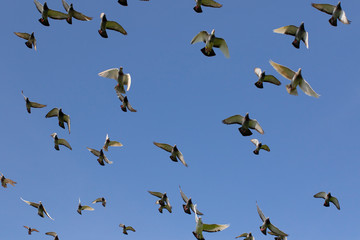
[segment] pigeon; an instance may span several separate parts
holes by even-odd
[[[255,86],[262,89],[263,87],[263,82],[268,82],[279,86],[280,84],[281,86],[281,82],[276,78],[272,75],[265,75],[265,71],[263,71],[259,68],[255,68],[254,71],[257,76],[258,76],[258,80],[255,84]]]
[[[10,179],[6,178],[5,177],[0,171],[1,177],[1,183],[2,187],[7,188],[7,184],[12,184],[10,185],[14,186],[16,186],[14,185],[18,183]]]
[[[302,69],[300,67],[297,72],[295,72],[288,68],[284,66],[274,62],[270,60],[270,63],[276,71],[284,77],[290,80],[291,82],[290,84],[286,85],[287,92],[292,95],[296,96],[298,95],[297,88],[298,84],[300,88],[306,95],[311,96],[318,98],[320,95],[315,92],[311,87],[308,82],[304,80],[301,73]]]
[[[161,148],[166,151],[171,153],[170,159],[175,162],[179,161],[176,159],[179,159],[182,163],[183,165],[187,167],[188,166],[184,159],[183,155],[178,149],[176,145],[172,146],[168,144],[162,143],[153,142],[157,147]]]
[[[267,234],[267,232],[266,230],[268,229],[278,236],[287,236],[289,235],[285,233],[280,230],[272,224],[271,223],[269,218],[270,217],[266,218],[257,204],[256,202],[256,204],[258,213],[260,217],[263,222],[263,225],[261,226],[260,227],[261,232],[265,235]]]
[[[118,0],[118,3],[123,6],[128,6],[127,0]],[[150,1],[148,0],[140,0],[143,1]]]
[[[65,146],[71,150],[72,150],[72,148],[68,142],[64,139],[59,139],[57,135],[57,133],[54,133],[49,136],[53,137],[55,146],[54,147],[55,149],[59,151],[60,149],[59,150],[59,145],[61,145]]]
[[[115,141],[111,141],[108,136],[108,133],[106,136],[106,140],[104,144],[103,149],[106,151],[108,151],[108,147],[110,146],[115,147],[119,147],[124,146],[119,142]]]
[[[35,203],[33,202],[27,201],[21,198],[21,200],[28,204],[29,205],[34,207],[38,209],[38,215],[43,218],[44,218],[44,212],[51,220],[55,220],[54,219],[50,217],[50,216],[47,212],[42,204],[41,200],[39,203]]]
[[[39,232],[37,229],[26,226],[23,227],[27,229],[28,229],[28,235],[31,235],[32,232]]]
[[[28,33],[14,32],[14,34],[21,38],[26,39],[24,40],[28,40],[25,43],[25,44],[28,48],[32,49],[32,46],[34,46],[34,50],[38,50],[36,48],[36,40],[34,34],[34,32],[33,32],[30,34]]]
[[[114,21],[107,21],[106,15],[103,13],[102,12],[100,16],[101,20],[100,28],[98,31],[100,35],[104,38],[108,38],[108,36],[106,30],[107,29],[117,31],[125,35],[127,35],[127,33],[123,27],[121,25]]]
[[[170,214],[172,211],[172,206],[170,205],[169,198],[167,196],[166,192],[164,193],[149,191],[148,191],[150,194],[155,196],[159,198],[161,198],[155,202],[157,203],[155,204],[159,204],[160,206],[158,210],[161,214],[162,213],[164,208],[168,210]]]
[[[26,104],[26,108],[29,114],[31,113],[31,108],[42,108],[48,106],[46,105],[40,104],[35,102],[31,102],[28,97],[26,97],[23,93],[23,91],[21,91],[22,94],[25,100]]]
[[[222,4],[220,4],[213,0],[195,0],[196,4],[197,5],[193,8],[195,12],[200,13],[202,13],[202,9],[201,6],[217,8],[221,8],[222,6]]]
[[[50,26],[49,22],[48,21],[48,17],[54,19],[58,20],[67,19],[68,17],[68,15],[64,13],[50,9],[48,7],[46,2],[45,1],[43,6],[40,2],[39,2],[36,0],[34,0],[35,5],[38,10],[42,15],[42,16],[39,20],[39,22],[45,26]]]
[[[108,159],[104,154],[102,148],[100,151],[90,148],[87,147],[88,150],[93,154],[99,158],[97,160],[101,166],[105,166],[104,161],[109,164],[112,164],[113,162],[108,160]]]
[[[54,237],[54,240],[59,240],[59,238],[56,232],[47,232],[44,234],[49,235]]]
[[[197,211],[196,213],[199,215],[203,215],[203,213],[202,213],[196,209],[195,208],[194,204],[192,203],[192,199],[187,197],[183,192],[181,189],[180,185],[179,187],[181,196],[183,200],[186,204],[184,204],[182,205],[185,213],[190,214],[191,214],[190,208],[193,212]]]
[[[202,218],[197,215],[195,210],[195,215],[196,227],[195,231],[193,231],[194,236],[199,240],[205,240],[203,236],[203,231],[208,232],[216,232],[221,231],[229,227],[231,225],[227,224],[222,225],[216,224],[205,224],[202,222]],[[195,208],[196,210],[196,206],[195,204]]]
[[[279,29],[274,29],[273,32],[283,34],[295,36],[295,40],[292,43],[295,48],[299,49],[300,47],[300,40],[302,40],[305,44],[306,47],[309,48],[308,39],[308,32],[306,32],[304,27],[304,23],[302,22],[299,27],[293,26],[295,25],[290,25],[278,28]]]
[[[93,211],[95,209],[89,206],[84,205],[83,207],[81,204],[80,199],[79,197],[79,202],[77,212],[81,215],[82,215],[82,211],[85,210]]]
[[[93,204],[99,202],[101,202],[103,207],[106,207],[106,201],[104,197],[99,197],[101,198],[98,198],[92,202]]]
[[[244,237],[244,239],[242,240],[255,240],[255,239],[254,235],[253,237],[251,231],[250,233],[244,233],[236,237],[237,238]]]
[[[325,192],[320,192],[314,195],[315,198],[321,198],[325,199],[325,201],[323,205],[326,207],[327,207],[331,206],[328,204],[331,202],[336,206],[338,210],[340,210],[340,206],[339,202],[337,198],[332,196],[330,192],[326,194]]]
[[[284,236],[279,235],[279,236],[276,234],[270,231],[268,231],[269,234],[275,236],[274,240],[287,240],[287,238],[288,237]]]
[[[345,12],[344,12],[341,7],[341,3],[340,0],[336,6],[328,4],[318,4],[312,3],[311,5],[315,8],[332,16],[329,20],[329,22],[331,25],[336,27],[337,25],[337,19],[339,19],[342,23],[346,24],[350,24],[351,21],[347,19]]]
[[[68,127],[69,135],[70,133],[70,116],[63,113],[62,109],[54,108],[48,112],[45,117],[45,118],[58,117],[59,125],[61,127],[64,129],[65,129],[64,122],[66,122]]]
[[[255,144],[256,148],[253,152],[254,154],[258,155],[260,150],[261,149],[265,150],[269,152],[270,152],[270,148],[266,145],[263,145],[260,141],[259,143],[258,139],[251,139],[251,142]]]
[[[200,42],[204,42],[205,43],[205,47],[201,49],[201,51],[204,55],[209,57],[214,56],[216,55],[213,49],[213,47],[220,48],[220,49],[227,58],[229,58],[229,52],[228,47],[224,39],[215,37],[215,31],[214,28],[210,34],[208,32],[204,31],[199,32],[191,41],[191,45],[192,44]]]
[[[119,224],[119,227],[123,228],[123,234],[128,235],[127,231],[129,230],[135,232],[136,232],[134,228],[130,226],[126,226],[123,224]]]
[[[124,84],[125,85],[127,85],[127,90],[125,91],[129,91],[131,84],[131,78],[130,74],[124,74],[123,71],[123,67],[118,68],[120,69],[115,68],[109,69],[102,72],[98,74],[99,76],[116,80],[118,83],[118,85],[116,85],[115,89],[121,93],[125,94]]]
[[[63,6],[66,11],[68,15],[68,18],[67,16],[66,21],[70,24],[72,24],[72,19],[73,17],[78,20],[83,21],[88,21],[92,20],[92,17],[85,16],[85,15],[81,13],[74,10],[72,2],[70,5],[64,0],[62,0],[62,2]]]
[[[239,124],[243,126],[239,128],[240,133],[244,136],[248,136],[252,135],[252,133],[250,129],[254,129],[260,133],[260,134],[264,134],[264,132],[262,128],[256,119],[250,119],[249,117],[249,113],[246,113],[245,117],[244,117],[240,115],[235,115],[225,119],[222,122],[225,124]]]
[[[123,109],[123,112],[127,112],[127,110],[128,108],[130,112],[137,112],[131,105],[126,95],[125,98],[117,89],[115,86],[115,90],[118,97],[122,104],[120,106],[122,111]]]

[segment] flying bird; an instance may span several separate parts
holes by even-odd
[[[270,63],[276,71],[284,77],[290,80],[291,82],[290,84],[286,85],[287,92],[292,95],[297,96],[298,94],[297,90],[297,86],[301,87],[300,88],[306,95],[311,96],[318,98],[320,95],[315,92],[311,87],[307,81],[302,77],[302,70],[300,67],[296,73],[292,70],[284,66],[274,62],[270,60]]]
[[[106,70],[98,74],[99,76],[116,80],[118,83],[115,88],[115,89],[121,93],[125,94],[124,84],[125,85],[127,85],[127,90],[125,91],[129,91],[131,84],[131,78],[130,74],[124,74],[123,71],[123,67],[118,68],[114,68]]]
[[[38,10],[42,15],[42,16],[39,20],[39,22],[45,26],[50,26],[49,22],[48,21],[48,17],[54,19],[58,20],[67,19],[68,17],[68,15],[64,13],[50,9],[48,7],[46,2],[45,1],[43,6],[40,2],[39,2],[36,0],[34,0],[35,5]]]
[[[254,143],[255,147],[256,145],[256,149],[252,152],[257,155],[258,155],[260,150],[261,149],[265,150],[269,152],[270,152],[270,148],[266,145],[265,145],[258,141],[260,140],[256,139],[251,139],[251,142]]]
[[[295,25],[290,25],[278,28],[273,30],[273,32],[283,34],[290,35],[295,37],[294,41],[292,43],[295,48],[299,49],[300,47],[300,41],[302,41],[304,42],[306,47],[309,48],[308,37],[308,32],[306,32],[304,27],[304,23],[302,22],[299,27],[293,26]]]
[[[183,192],[180,186],[179,187],[181,196],[183,200],[186,204],[184,204],[182,205],[185,213],[190,214],[191,214],[190,208],[193,212],[197,211],[195,212],[199,215],[203,215],[203,213],[202,213],[196,209],[195,208],[194,204],[192,203],[192,199],[187,197]]]
[[[183,155],[178,149],[176,145],[172,146],[168,144],[162,143],[153,142],[157,147],[161,148],[166,151],[171,153],[170,158],[170,159],[175,162],[179,161],[176,159],[179,159],[182,163],[183,165],[187,167],[188,166],[184,159]]]
[[[103,148],[106,151],[108,151],[108,148],[109,146],[114,147],[119,147],[123,146],[120,142],[116,141],[111,141],[108,136],[108,135],[107,133],[106,138]]]
[[[255,86],[259,88],[263,88],[263,82],[268,82],[279,86],[280,84],[281,86],[281,82],[276,78],[272,75],[266,75],[264,70],[263,72],[260,68],[255,68],[254,71],[257,76],[258,76],[258,80],[255,84]]]
[[[244,239],[242,240],[255,240],[255,239],[254,235],[253,237],[251,231],[250,233],[244,233],[236,237],[237,238],[244,237]]]
[[[34,207],[38,209],[38,215],[43,218],[44,218],[44,212],[46,216],[48,216],[51,220],[55,220],[54,219],[50,217],[50,216],[47,212],[42,204],[41,200],[39,203],[35,203],[33,202],[27,201],[21,198],[22,202],[23,201],[29,205]]]
[[[32,49],[32,46],[34,46],[34,50],[36,50],[36,39],[34,35],[34,32],[33,32],[30,34],[28,33],[14,32],[14,34],[21,38],[26,39],[24,40],[28,40],[25,43],[25,44],[28,48]]]
[[[278,236],[287,236],[289,235],[285,233],[280,230],[271,223],[269,218],[270,217],[266,218],[257,204],[256,202],[256,204],[258,213],[260,217],[263,222],[263,225],[261,226],[260,227],[261,232],[265,235],[267,234],[267,229],[268,229]]]
[[[59,240],[59,238],[56,232],[47,232],[44,234],[49,235],[54,237],[54,240]]]
[[[7,184],[12,184],[10,185],[14,186],[16,186],[14,185],[18,183],[10,179],[6,178],[5,177],[0,171],[1,177],[1,183],[2,187],[7,188]]]
[[[96,203],[101,202],[103,207],[106,207],[106,201],[104,197],[99,197],[101,198],[98,198],[92,202],[93,204]]]
[[[328,4],[320,4],[312,3],[311,5],[315,8],[332,16],[329,20],[329,22],[331,25],[336,27],[337,25],[337,19],[339,19],[342,23],[346,24],[350,24],[351,21],[347,19],[345,12],[344,12],[341,7],[341,3],[340,0],[336,6]]]
[[[126,226],[123,224],[119,224],[119,227],[123,228],[123,234],[128,235],[127,231],[130,231],[128,230],[135,232],[136,232],[134,228],[130,226]]]
[[[132,112],[136,112],[138,111],[133,108],[128,100],[127,96],[124,97],[117,89],[115,86],[115,90],[117,95],[119,99],[122,103],[123,104],[119,107],[121,107],[122,111],[127,112],[127,109],[130,109],[128,110]]]
[[[323,205],[326,207],[327,207],[331,206],[328,204],[331,202],[336,206],[338,210],[340,210],[340,206],[339,202],[337,198],[332,196],[330,192],[326,194],[325,192],[320,192],[314,195],[315,198],[321,198],[325,199],[325,201]]]
[[[78,20],[83,21],[88,21],[92,20],[92,17],[85,16],[85,15],[75,10],[74,10],[72,2],[70,5],[64,0],[62,0],[62,2],[63,6],[66,11],[68,15],[68,18],[67,16],[66,21],[70,24],[72,24],[72,19],[73,17]]]
[[[88,150],[93,154],[99,158],[97,160],[101,166],[105,166],[104,161],[109,164],[112,164],[113,162],[108,160],[108,159],[104,154],[102,148],[100,151],[90,148],[87,147]]]
[[[56,108],[54,108],[48,112],[45,117],[45,118],[58,117],[59,126],[64,129],[65,129],[64,122],[66,122],[68,127],[69,135],[70,133],[70,116],[66,114],[65,115],[60,107],[60,109]]]
[[[118,3],[123,6],[128,6],[127,0],[118,0]],[[148,0],[140,0],[143,1],[150,1]]]
[[[159,198],[161,198],[155,202],[160,205],[159,209],[158,209],[160,213],[162,213],[164,208],[168,210],[170,214],[172,211],[172,206],[170,205],[169,198],[167,196],[166,192],[164,193],[149,191],[148,191],[150,194]]]
[[[254,129],[260,133],[260,134],[264,134],[264,132],[262,128],[256,119],[250,119],[249,117],[249,113],[246,113],[245,117],[244,117],[240,115],[235,115],[225,119],[222,122],[225,124],[238,124],[242,125],[239,129],[240,133],[244,136],[248,136],[252,135],[252,133],[250,129]]]
[[[82,211],[85,210],[93,211],[95,209],[89,206],[83,205],[85,206],[81,205],[80,197],[79,199],[79,202],[77,212],[81,215],[82,215]]]
[[[27,229],[28,229],[28,235],[31,235],[32,232],[39,232],[37,229],[26,226],[23,227]]]
[[[220,49],[227,58],[229,58],[229,52],[228,47],[224,39],[216,37],[215,36],[215,30],[213,29],[210,34],[208,32],[204,31],[199,32],[191,41],[191,45],[192,44],[200,42],[204,42],[205,43],[205,47],[201,49],[201,51],[204,55],[209,57],[214,56],[216,55],[213,49],[213,47],[220,48]]]
[[[100,35],[104,38],[108,38],[108,36],[106,30],[107,29],[117,31],[125,35],[127,35],[127,33],[125,30],[121,25],[114,21],[108,21],[105,14],[103,13],[102,12],[100,16],[101,20],[100,28],[98,31]]]
[[[23,91],[21,91],[22,94],[25,100],[26,104],[26,108],[29,114],[30,112],[31,114],[31,108],[42,108],[48,106],[46,105],[40,104],[35,102],[31,102],[28,97],[26,97],[23,93]]]
[[[231,225],[227,224],[222,225],[218,224],[205,224],[202,222],[202,218],[197,215],[195,210],[195,216],[196,226],[195,231],[193,231],[194,236],[199,240],[205,240],[202,232],[216,232],[221,231],[229,227]],[[195,208],[196,210],[196,206],[195,204]]]
[[[200,13],[202,13],[202,9],[201,6],[217,8],[221,8],[222,6],[222,4],[215,2],[217,1],[211,0],[195,0],[196,4],[197,5],[193,8],[195,12]]]
[[[59,151],[60,149],[59,150],[59,145],[62,145],[70,149],[71,151],[72,149],[72,148],[68,142],[64,139],[59,139],[57,133],[53,133],[49,136],[53,137],[55,146],[54,147],[55,149]]]

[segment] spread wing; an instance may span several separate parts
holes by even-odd
[[[56,116],[57,117],[59,113],[59,109],[58,108],[54,108],[48,112],[45,117],[46,118],[55,117]]]
[[[188,198],[187,197],[183,192],[180,186],[179,187],[181,196],[185,203],[187,203],[188,202]]]
[[[272,232],[277,236],[287,236],[289,235],[285,233],[280,230],[272,224],[270,223],[268,227],[271,231]]]
[[[30,38],[30,34],[26,33],[14,32],[14,34],[21,38],[26,39],[24,40],[28,40]]]
[[[283,34],[295,36],[296,32],[298,28],[299,27],[297,27],[293,25],[289,25],[287,26],[281,27],[273,30],[273,32]]]
[[[155,145],[163,149],[168,152],[171,152],[173,148],[172,146],[168,144],[162,143],[153,142],[154,144]]]
[[[7,178],[4,180],[5,184],[12,184],[10,185],[15,186],[16,183],[18,183],[10,179]]]
[[[96,199],[91,203],[93,203],[102,202],[102,198],[101,197]]]
[[[64,121],[67,123],[68,127],[69,135],[70,133],[70,119],[69,115],[66,115],[65,113],[64,117]]]
[[[304,91],[305,94],[311,96],[318,98],[320,95],[315,92],[311,87],[307,81],[302,78],[301,79],[299,83],[299,86],[302,91]]]
[[[191,44],[193,44],[199,42],[206,42],[206,38],[207,39],[209,35],[206,31],[202,31],[200,32],[191,40]]]
[[[254,119],[250,119],[249,122],[249,127],[256,130],[257,131],[261,134],[264,134],[264,132],[262,128],[258,122],[256,122],[258,121]]]
[[[284,66],[274,62],[270,60],[270,63],[276,71],[284,77],[290,80],[292,79],[295,74],[295,72],[288,68]]]
[[[95,209],[89,206],[85,206],[87,205],[83,206],[82,205],[81,210],[87,210],[92,211]]]
[[[248,234],[246,233],[244,233],[240,235],[235,238],[246,237],[247,237]]]
[[[119,142],[115,141],[110,141],[109,144],[109,146],[118,147],[124,146]]]
[[[112,164],[114,162],[110,161],[104,154],[104,161],[109,164]]]
[[[262,71],[260,68],[255,68],[254,71],[256,75],[260,78]]]
[[[131,105],[129,101],[127,104],[127,108],[132,112],[137,112],[137,110],[135,110]]]
[[[344,11],[342,9],[339,17],[339,18],[342,23],[346,24],[350,24],[351,21],[347,19],[347,18]]]
[[[259,143],[258,139],[251,139],[251,142],[257,146]]]
[[[79,12],[74,10],[73,13],[73,17],[78,20],[83,21],[88,21],[92,20],[92,17],[89,17]]]
[[[208,232],[216,232],[221,231],[229,227],[231,225],[227,224],[223,225],[215,224],[203,224],[203,231]]]
[[[131,78],[130,74],[124,74],[124,76],[123,85],[127,85],[127,90],[125,91],[129,91],[131,84]]]
[[[228,47],[224,39],[220,38],[215,38],[214,41],[214,47],[220,48],[221,52],[222,51],[226,58],[227,58],[231,57],[229,56],[229,52]]]
[[[42,207],[43,212],[47,215],[45,216],[48,216],[51,220],[55,220],[52,218],[51,217],[43,206]]]
[[[330,199],[330,203],[331,202],[336,206],[339,211],[340,209],[340,205],[337,198],[333,197],[331,197]]]
[[[262,149],[267,151],[270,152],[270,148],[266,145],[262,145],[261,148]]]
[[[70,7],[68,3],[64,0],[62,0],[62,2],[63,6],[66,11],[67,12],[68,12]]]
[[[57,233],[55,232],[47,232],[44,234],[49,235],[55,237],[57,236]]]
[[[68,15],[64,13],[57,11],[49,9],[48,12],[48,17],[52,18],[53,19],[60,20],[69,18],[68,17]]]
[[[321,198],[325,199],[326,195],[326,193],[324,192],[320,192],[316,194],[315,193],[314,198]]]
[[[99,76],[103,77],[117,80],[119,75],[119,69],[117,68],[111,68],[113,69],[109,69],[102,72],[98,74]]]
[[[48,106],[46,105],[41,104],[34,102],[30,102],[30,106],[34,108],[42,108]]]
[[[222,122],[225,124],[242,124],[242,122],[244,118],[243,116],[239,115],[236,115],[232,116],[223,120]]]
[[[332,15],[333,12],[336,7],[336,6],[328,4],[318,4],[312,3],[311,5],[315,8],[319,10],[328,14]]]
[[[98,157],[100,156],[100,152],[97,150],[90,148],[87,147],[88,150],[93,154]]]
[[[177,155],[178,159],[182,162],[183,165],[187,167],[188,166],[184,159],[183,154],[179,151],[178,150]]]
[[[308,36],[308,32],[305,32],[303,38],[303,42],[304,42],[306,47],[309,48]]]
[[[262,221],[264,222],[266,219],[265,215],[263,213],[257,204],[256,202],[257,210],[257,211]]]
[[[28,204],[29,205],[34,207],[37,208],[39,207],[39,204],[38,203],[34,203],[34,202],[27,201],[21,198],[21,200]]]
[[[127,33],[123,27],[118,23],[114,21],[107,21],[106,24],[106,28],[108,29],[117,31],[125,35],[127,35]]]
[[[65,146],[71,150],[72,150],[72,148],[68,142],[64,139],[59,139],[58,142],[59,145],[61,145]]]
[[[202,0],[201,3],[203,6],[209,7],[218,8],[222,7],[222,4],[220,4],[212,0]]]
[[[162,198],[163,197],[163,193],[158,192],[148,191],[150,194],[155,196],[159,198]]]
[[[36,6],[36,7],[41,14],[43,11],[43,5],[39,2],[36,0],[34,0],[34,2]]]
[[[127,225],[126,230],[130,230],[131,231],[136,232],[134,228],[130,226],[128,226]]]
[[[263,80],[264,82],[268,82],[279,86],[280,84],[281,86],[281,82],[276,78],[272,75],[266,75]]]

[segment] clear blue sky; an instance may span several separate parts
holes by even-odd
[[[1,45],[2,49],[0,109],[1,114],[0,137],[2,160],[0,171],[18,183],[16,187],[0,188],[0,239],[28,239],[23,225],[34,227],[40,231],[29,239],[50,239],[44,232],[56,231],[61,239],[145,239],[172,240],[195,239],[191,232],[195,230],[194,215],[184,214],[178,186],[197,204],[205,223],[231,224],[229,228],[220,233],[204,233],[205,239],[231,239],[244,232],[252,232],[256,239],[272,239],[259,231],[261,221],[256,210],[255,201],[274,224],[289,235],[289,239],[358,239],[360,165],[358,144],[360,115],[359,49],[359,1],[342,1],[342,6],[352,24],[333,27],[328,22],[330,16],[311,7],[311,1],[264,0],[252,1],[218,1],[224,5],[219,9],[203,8],[203,14],[193,12],[195,1],[148,1],[128,0],[129,6],[124,8],[115,1],[73,1],[75,9],[95,19],[88,22],[73,20],[73,24],[50,19],[50,28],[38,23],[40,16],[32,0],[3,2]],[[301,67],[303,76],[320,96],[318,100],[299,91],[299,97],[289,96],[284,87],[290,82],[276,73],[269,63],[269,59],[295,70]],[[114,88],[116,81],[97,76],[100,71],[121,66],[133,77],[128,97],[136,113],[122,112]],[[204,45],[200,43],[191,45],[190,41],[200,30],[212,31],[227,42],[230,54],[229,60],[217,48],[215,57],[207,58],[199,51]],[[227,126],[220,122],[228,116],[248,113],[261,124],[266,134],[255,133],[250,137],[242,137],[235,125]],[[299,50],[290,45],[294,37],[272,33],[273,29],[292,24],[297,26],[303,21],[309,34],[309,50],[302,43]],[[122,148],[110,148],[106,154],[113,164],[102,167],[85,147],[100,149],[104,142],[106,134],[124,144]],[[118,21],[128,32],[127,36],[108,30],[109,39],[104,39],[98,33],[101,12],[106,13],[108,20]],[[169,154],[153,145],[153,141],[177,144],[189,167],[170,161]],[[267,84],[261,90],[253,86],[257,79],[253,71],[256,66],[275,76],[283,83],[279,87]],[[59,127],[56,118],[45,119],[45,114],[54,107],[61,107],[71,118],[71,134]],[[154,198],[147,190],[167,192],[174,212],[159,214]],[[330,192],[339,199],[341,209],[322,207],[323,200],[312,198],[319,191]],[[38,51],[30,50],[13,32],[35,32]],[[21,202],[20,197],[33,202],[41,201],[55,221],[37,216],[36,209]],[[68,140],[74,150],[61,147],[59,152],[55,150],[50,135],[54,132]],[[43,109],[33,109],[32,114],[27,113],[21,91],[33,101],[49,105]],[[260,152],[259,157],[253,154],[252,137],[269,145],[271,152]],[[90,204],[96,210],[79,215],[76,211],[79,196],[85,205]],[[134,226],[136,232],[123,235],[118,223]],[[60,0],[48,0],[48,8],[64,11]],[[109,201],[106,208],[90,202],[102,195]]]

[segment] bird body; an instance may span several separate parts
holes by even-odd
[[[101,166],[105,166],[104,161],[109,164],[112,164],[113,162],[109,160],[108,159],[103,152],[102,148],[100,151],[90,148],[87,147],[88,150],[93,154],[99,158],[97,160]]]
[[[202,218],[197,215],[195,210],[195,217],[196,225],[195,230],[193,233],[195,237],[199,240],[205,240],[203,236],[203,231],[208,232],[216,232],[221,231],[229,227],[231,225],[227,224],[222,224],[224,225],[216,224],[205,224],[202,222]],[[196,210],[196,206],[195,204],[195,208]]]
[[[80,197],[79,200],[77,212],[81,215],[82,215],[82,211],[85,210],[92,211],[95,209],[89,206],[83,205],[81,205]]]
[[[125,226],[124,224],[119,224],[119,227],[123,228],[123,234],[128,235],[127,231],[131,231],[136,232],[136,231],[133,227],[129,226]]]
[[[258,155],[260,150],[261,149],[265,150],[269,152],[270,152],[270,148],[266,145],[263,145],[260,141],[259,143],[258,139],[251,139],[251,142],[254,143],[255,147],[256,145],[256,149],[252,152],[257,155]]]
[[[257,206],[257,202],[256,204],[258,213],[260,217],[263,222],[262,226],[260,226],[261,233],[262,232],[265,236],[267,233],[267,228],[275,234],[279,236],[287,236],[289,235],[285,233],[280,230],[271,223],[269,217],[267,219],[265,216],[262,212],[258,205]]]
[[[34,46],[34,50],[36,50],[36,39],[34,35],[34,32],[33,32],[30,34],[28,33],[14,32],[14,34],[21,38],[26,39],[24,40],[28,40],[25,43],[26,46],[31,49],[32,47],[33,46]]]
[[[176,159],[179,159],[182,163],[183,165],[187,167],[188,166],[184,159],[183,155],[179,150],[176,145],[172,146],[168,144],[163,143],[153,142],[157,147],[161,148],[166,151],[171,153],[170,158],[170,159],[175,162],[179,161]]]
[[[164,208],[168,210],[170,214],[172,211],[172,206],[170,205],[169,198],[167,196],[166,192],[164,193],[149,191],[148,191],[150,194],[159,198],[161,198],[155,202],[157,203],[155,204],[159,204],[160,206],[158,210],[161,214],[162,213]]]
[[[18,183],[10,179],[6,178],[5,177],[1,172],[0,175],[1,173],[1,177],[0,179],[2,187],[7,188],[7,184],[12,184],[10,185],[14,186],[16,186],[14,185]]]
[[[215,36],[215,31],[214,28],[210,34],[208,32],[204,31],[199,32],[191,41],[191,45],[192,44],[199,42],[203,42],[205,43],[205,47],[201,49],[201,51],[204,55],[209,57],[214,56],[216,55],[213,49],[213,47],[218,48],[222,51],[225,56],[225,57],[229,58],[229,52],[228,47],[224,39],[216,37]]]

